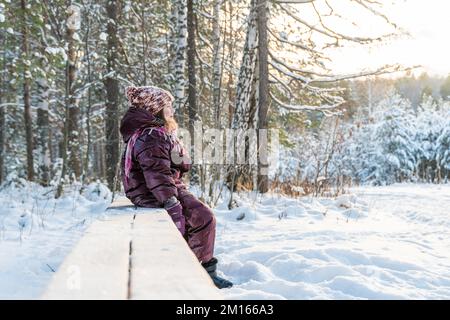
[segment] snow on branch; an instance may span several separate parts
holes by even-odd
[[[324,59],[330,60],[330,59],[324,56],[322,52],[315,50],[309,47],[298,42],[293,42],[286,39],[284,39],[275,34],[269,27],[268,30],[269,32],[277,41],[288,44],[293,46],[310,52],[316,54],[320,57]]]
[[[386,65],[379,68],[375,70],[363,71],[356,73],[339,75],[333,74],[325,74],[310,70],[306,70],[294,67],[289,65],[277,58],[269,51],[269,56],[271,57],[271,61],[269,61],[269,64],[281,73],[294,79],[302,82],[307,84],[314,83],[323,83],[336,82],[340,81],[368,76],[385,74],[405,71],[412,70],[421,66],[416,66],[405,68],[403,68],[398,65]],[[309,78],[300,74],[303,74],[317,76],[317,78]],[[281,68],[284,67],[285,69]]]
[[[22,103],[2,103],[1,105],[0,103],[0,108],[5,108],[9,106],[19,107],[23,107],[25,105]]]
[[[320,28],[313,25],[302,19],[298,16],[291,10],[290,6],[285,6],[279,5],[279,7],[291,17],[298,22],[304,25],[310,29],[320,33],[328,37],[339,40],[345,40],[353,42],[362,43],[369,43],[380,40],[387,37],[394,35],[390,34],[380,36],[375,38],[367,37],[355,37],[346,35],[332,30],[328,28],[326,29]]]
[[[323,74],[310,70],[306,70],[297,68],[289,65],[277,58],[269,51],[269,55],[273,61],[274,61],[278,64],[293,72],[304,73],[304,74],[313,75],[324,77],[328,75]],[[311,79],[306,82],[311,82],[312,79]]]
[[[398,28],[398,26],[394,23],[384,14],[375,9],[366,3],[382,5],[380,3],[375,1],[359,0],[350,0],[354,2],[355,2],[361,6],[368,10],[373,14],[382,18],[389,24],[396,28]]]
[[[214,20],[214,16],[213,16],[210,14],[204,11],[197,8],[194,8],[194,11],[200,15],[207,19]]]
[[[301,112],[304,111],[320,111],[324,113],[324,114],[331,115],[331,113],[345,102],[344,100],[339,101],[334,104],[330,105],[322,105],[318,106],[306,105],[293,105],[287,104],[283,102],[276,98],[273,94],[269,92],[270,97],[272,98],[274,102],[283,108],[287,109],[291,111]],[[335,113],[335,114],[340,113],[340,111],[336,112]]]
[[[404,68],[399,65],[385,65],[375,70],[369,71],[362,71],[357,73],[340,75],[328,75],[324,77],[320,78],[311,79],[310,83],[319,83],[334,82],[362,77],[369,76],[387,74],[398,72],[402,72],[421,67],[420,66],[416,66]]]
[[[300,4],[311,3],[317,0],[274,0],[274,2],[280,4],[284,3],[291,4]]]
[[[293,97],[294,95],[291,89],[288,84],[274,75],[270,73],[269,72],[269,76],[273,78],[275,83],[279,83],[289,94],[290,97]]]
[[[206,39],[199,31],[198,34],[197,33],[199,39],[209,48],[213,51],[214,51],[214,49],[212,45],[211,44],[208,39]]]
[[[311,79],[309,79],[301,75],[295,73],[289,70],[286,70],[281,67],[281,65],[273,61],[269,61],[269,64],[275,69],[281,73],[291,78],[299,81],[305,83],[309,83]]]
[[[195,53],[197,58],[202,65],[207,67],[208,68],[213,69],[213,66],[204,60],[201,55],[199,51],[196,48]]]
[[[334,105],[338,102],[342,104],[342,98],[333,94],[344,91],[342,88],[321,88],[309,85],[313,79],[309,79],[291,71],[283,69],[280,65],[273,61],[269,61],[269,64],[281,73],[289,77],[293,80],[300,81],[302,87],[315,96],[320,98],[322,100]],[[281,80],[271,73],[269,73],[271,77],[275,79],[276,82],[280,83],[282,87],[286,89],[289,85]],[[287,90],[292,97],[292,91]]]

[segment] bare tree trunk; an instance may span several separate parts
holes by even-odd
[[[0,107],[0,185],[4,181],[5,177],[4,173],[5,173],[4,163],[5,155],[5,138],[6,128],[5,107]],[[3,52],[2,53],[2,65],[0,69],[2,73],[0,79],[0,106],[4,102],[3,98],[6,92],[5,88],[6,84],[6,34],[2,27],[0,35],[2,43]]]
[[[93,157],[94,155],[93,162],[93,168],[94,176],[97,178],[102,177],[103,171],[102,173],[103,168],[102,165],[102,154],[103,148],[102,144],[98,142],[94,142],[92,147],[93,151]]]
[[[92,147],[91,119],[92,101],[92,90],[91,86],[89,86],[87,94],[86,122],[86,127],[87,141],[86,152],[83,169],[83,183],[89,174],[90,155]],[[91,20],[89,14],[86,17],[86,24],[85,47],[85,52],[87,68],[87,73],[88,83],[92,83],[91,60],[89,44],[91,25]],[[92,8],[92,4],[90,6],[88,10]]]
[[[75,94],[75,85],[77,73],[76,66],[77,59],[76,50],[76,41],[74,37],[76,31],[79,27],[79,22],[76,11],[77,11],[76,7],[70,6],[68,10],[69,16],[68,15],[67,31],[68,51],[67,56],[68,58],[67,67],[68,111],[68,117],[67,121],[68,125],[68,162],[71,173],[76,180],[81,176],[80,137],[79,117],[80,113],[77,103],[77,100]]]
[[[49,115],[49,104],[48,100],[49,88],[47,80],[45,78],[41,78],[37,80],[38,90],[38,103],[37,118],[38,136],[37,136],[39,156],[39,178],[41,185],[48,186],[50,179],[50,167],[51,163],[50,156],[50,150],[49,146],[50,142],[50,138]]]
[[[4,168],[5,148],[5,130],[6,124],[5,117],[4,108],[0,108],[0,185],[4,180],[4,173],[5,169]],[[3,101],[2,100],[2,93],[0,89],[0,105]]]
[[[27,177],[29,181],[33,181],[34,179],[33,145],[32,124],[31,104],[30,99],[30,80],[31,76],[29,66],[30,63],[28,59],[29,58],[28,37],[28,28],[26,20],[28,15],[26,6],[27,6],[26,0],[21,0],[22,22],[22,48],[23,70],[23,90],[24,112],[25,131],[26,137],[27,161]]]
[[[250,6],[248,21],[247,31],[242,60],[239,72],[236,94],[236,100],[233,115],[232,127],[239,130],[243,133],[250,128],[257,128],[257,121],[258,95],[257,76],[259,71],[258,68],[258,56],[257,52],[258,40],[256,0],[252,0]],[[243,184],[251,184],[252,169],[249,163],[244,165],[234,166],[227,176],[227,183],[235,182],[229,187],[233,193],[240,181]],[[249,144],[244,137],[237,135],[237,148],[244,148],[249,160],[250,159],[249,148]]]
[[[258,47],[259,69],[259,78],[258,123],[258,129],[267,129],[268,125],[267,115],[268,111],[268,49],[267,26],[267,0],[258,0]],[[261,135],[258,134],[258,188],[260,192],[264,193],[268,191],[269,187],[268,177],[267,138],[267,134],[265,139],[261,140]]]
[[[173,2],[169,1],[167,2],[172,4],[170,6],[170,12],[168,16],[168,20],[166,25],[168,30],[166,37],[166,47],[168,56],[167,63],[167,72],[169,76],[168,80],[170,83],[174,83],[174,76],[176,51],[177,27],[177,7]]]
[[[105,157],[106,165],[108,186],[112,190],[114,190],[114,185],[117,168],[119,161],[119,134],[118,129],[119,95],[119,84],[115,75],[108,77],[105,81],[107,96],[105,125],[106,137],[105,149],[106,153]],[[108,26],[107,65],[108,74],[117,70],[117,61],[118,57],[116,48],[118,47],[117,28],[119,22],[118,18],[120,10],[120,2],[117,0],[108,1],[106,8],[108,17]]]
[[[251,105],[250,101],[254,98],[255,88],[255,80],[257,61],[257,53],[256,51],[258,43],[257,24],[256,0],[252,0],[250,8],[246,38],[242,61],[239,72],[239,78],[237,86],[235,110],[233,120],[233,128],[247,129],[250,123],[255,124],[253,127],[257,127],[255,119],[251,117],[256,113],[251,109]]]
[[[49,92],[50,88],[46,76],[48,73],[50,65],[46,56],[45,47],[46,49],[45,41],[41,41],[41,47],[40,52],[41,56],[40,61],[41,68],[45,71],[45,75],[37,79],[37,97],[38,101],[37,110],[37,142],[39,171],[38,175],[40,183],[45,186],[49,185],[51,178],[51,156],[50,151],[51,147],[49,115]],[[43,17],[44,23],[48,23],[48,18],[45,14]],[[42,38],[46,39],[46,32],[44,27]]]
[[[193,0],[187,0],[187,28],[188,32],[187,45],[187,56],[188,78],[188,126],[190,134],[193,140],[197,136],[195,132],[202,129],[202,127],[195,127],[195,122],[201,119],[198,109],[197,92],[196,69],[196,29],[195,16],[193,4]],[[196,179],[199,173],[202,174],[202,169],[206,170],[206,168],[200,168],[196,165],[194,165],[191,170],[190,174],[192,183],[201,182],[203,181],[200,176],[200,182]],[[201,183],[203,191],[204,188],[204,184]]]
[[[232,87],[234,83],[233,70],[230,70],[228,76],[227,88],[228,98],[228,127],[232,126],[234,115],[234,104],[233,106],[234,98],[234,93]],[[232,33],[233,31],[233,6],[232,1],[228,2],[229,8],[229,30],[228,53],[229,55],[228,60],[231,65],[234,59],[234,50]],[[224,42],[225,44],[225,39]]]
[[[99,158],[100,170],[99,175],[100,177],[104,177],[106,176],[106,172],[105,151],[105,146],[103,142],[101,143],[100,143],[98,148],[99,152]]]
[[[222,0],[215,0],[213,10],[213,50],[213,79],[212,83],[213,87],[213,101],[212,105],[215,111],[215,122],[220,128],[221,102],[221,80],[222,76],[221,69],[221,46],[220,19],[220,12]]]
[[[187,36],[187,0],[176,0],[174,4],[176,8],[177,19],[176,20],[176,55],[174,63],[175,80],[174,95],[175,100],[174,103],[174,108],[179,118],[178,120],[182,125],[184,121],[183,112],[183,107],[185,100],[185,59],[187,43],[186,34]]]
[[[71,180],[73,173],[75,180],[81,176],[79,126],[79,111],[75,95],[76,67],[76,52],[74,36],[80,25],[79,12],[77,7],[71,5],[71,1],[67,1],[68,6],[67,10],[66,25],[67,59],[66,67],[65,102],[66,109],[65,114],[64,133],[62,151],[62,155],[63,161],[60,180],[55,195],[58,199],[62,194],[66,176],[69,172]]]
[[[67,151],[68,145],[68,120],[67,122],[68,117],[67,94],[68,94],[67,89],[67,78],[66,80],[66,97],[65,116],[66,120],[64,124],[63,140],[59,143],[59,152],[60,156],[62,159],[62,166],[61,173],[56,192],[55,193],[55,198],[59,198],[62,194],[65,181],[65,177],[68,170],[68,149]]]
[[[187,59],[188,69],[188,77],[189,81],[188,92],[189,114],[189,127],[192,137],[194,130],[194,125],[195,121],[199,119],[197,100],[196,68],[196,53],[195,28],[194,15],[193,0],[187,0],[187,15],[188,37]]]
[[[147,48],[148,44],[146,30],[146,26],[145,21],[146,23],[145,14],[144,4],[148,1],[144,0],[142,1],[141,2],[141,27],[142,33],[141,31],[142,41],[142,55],[143,79],[143,83],[144,87],[147,83],[147,69],[146,65],[147,55]],[[116,5],[120,5],[117,2]]]

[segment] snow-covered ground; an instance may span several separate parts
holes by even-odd
[[[111,198],[109,190],[102,184],[92,184],[87,187],[81,196],[78,189],[75,185],[72,190],[67,190],[65,196],[58,200],[54,199],[52,191],[32,183],[23,182],[21,187],[10,186],[0,190],[0,299],[29,299],[38,298],[49,282],[54,272],[58,267],[91,222],[104,216],[104,212]]]
[[[217,222],[216,254],[220,261],[219,271],[235,283],[234,288],[222,291],[228,299],[359,299],[450,298],[450,185],[425,185],[399,184],[386,187],[368,187],[354,188],[349,194],[336,198],[288,198],[274,194],[260,195],[249,193],[235,196],[240,207],[227,211],[225,199],[215,210]],[[103,185],[91,184],[80,196],[76,187],[57,202],[47,190],[34,184],[24,183],[24,187],[8,187],[0,190],[0,298],[38,298],[53,274],[92,220],[103,218],[111,195]]]
[[[350,194],[333,199],[307,198],[291,199],[274,195],[239,198],[240,206],[232,211],[217,209],[218,225],[217,247],[216,252],[221,262],[220,271],[236,284],[232,289],[224,291],[228,299],[450,299],[450,185],[426,185],[398,184],[386,187],[364,187],[352,189]]]

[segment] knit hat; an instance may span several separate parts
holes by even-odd
[[[157,87],[149,86],[144,86],[138,87],[130,86],[126,88],[126,95],[131,106],[144,109],[155,115],[161,110],[165,107],[171,105],[174,99],[172,95],[167,91],[163,89]]]

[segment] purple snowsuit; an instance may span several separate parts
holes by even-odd
[[[182,153],[186,152],[176,139],[170,139],[169,135],[162,129],[161,124],[156,117],[146,110],[138,108],[130,107],[121,120],[120,132],[126,144],[137,130],[143,130],[137,138],[131,156],[132,161],[128,179],[125,175],[125,150],[122,156],[121,168],[122,178],[126,195],[137,207],[162,207],[165,201],[173,195],[181,202],[182,212],[186,222],[185,238],[189,246],[200,262],[208,262],[213,256],[216,220],[211,209],[188,191],[182,180],[182,174],[190,170],[191,165],[183,162],[179,163],[179,158],[174,162],[171,156],[173,150],[181,149]]]

